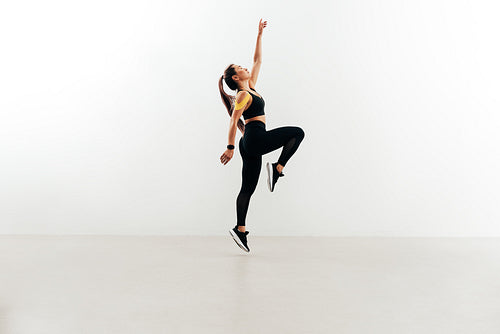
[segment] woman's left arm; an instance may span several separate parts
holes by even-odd
[[[251,72],[251,80],[255,86],[255,84],[256,84],[262,60],[262,48],[261,44],[262,34],[264,27],[266,27],[267,23],[267,21],[262,22],[262,18],[259,23],[259,29],[256,46],[254,57],[253,62],[254,60],[254,63]]]

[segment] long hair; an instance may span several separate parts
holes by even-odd
[[[233,67],[234,64],[230,64],[226,69],[223,76],[219,80],[219,88],[222,100],[228,112],[230,117],[231,117],[234,110],[236,96],[232,96],[225,93],[223,86],[223,79],[231,90],[237,90],[238,86],[237,85],[232,78],[233,75],[236,75],[236,72]],[[244,134],[245,129],[245,125],[242,119],[240,118],[237,123],[237,126],[242,133]]]

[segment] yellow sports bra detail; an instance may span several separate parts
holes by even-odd
[[[236,102],[235,110],[238,110],[243,108],[246,104],[250,98],[250,94],[247,93],[247,96],[239,103]]]

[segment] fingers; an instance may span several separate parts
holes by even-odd
[[[232,158],[226,155],[224,153],[220,158],[222,164],[226,165],[231,159]]]

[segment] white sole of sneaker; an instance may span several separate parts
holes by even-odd
[[[271,167],[272,167],[270,163],[268,161],[266,165],[268,177],[268,188],[272,193],[272,177],[273,175]]]
[[[244,246],[239,238],[233,230],[231,229],[229,232],[233,239],[240,248],[247,252],[249,252],[249,250]]]

